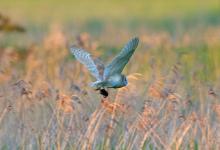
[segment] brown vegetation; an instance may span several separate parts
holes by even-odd
[[[57,149],[109,149],[113,148],[120,149],[196,149],[200,148],[207,149],[220,149],[220,122],[219,85],[216,79],[216,85],[209,89],[206,85],[201,82],[195,74],[190,78],[190,82],[184,81],[182,68],[185,64],[178,62],[172,61],[172,67],[166,68],[166,73],[162,73],[162,69],[163,61],[156,61],[149,56],[154,53],[154,49],[160,49],[166,53],[173,55],[172,48],[189,45],[194,42],[192,37],[186,33],[178,43],[173,43],[168,33],[163,33],[152,35],[148,34],[144,34],[140,36],[142,43],[125,71],[127,74],[141,70],[140,73],[135,73],[128,75],[129,85],[117,90],[109,90],[111,96],[103,100],[100,95],[90,88],[88,84],[92,80],[87,70],[80,64],[76,61],[72,59],[68,59],[70,54],[66,48],[67,40],[64,34],[60,28],[56,25],[51,31],[47,37],[43,40],[42,45],[33,45],[27,48],[27,53],[23,54],[19,53],[15,48],[2,48],[0,54],[1,61],[0,72],[0,99],[1,103],[0,108],[0,124],[1,128],[0,137],[0,146],[10,149],[20,148],[23,149],[52,149],[54,146]],[[91,42],[91,36],[87,33],[83,33],[77,37],[77,44],[92,51],[97,55],[101,52],[96,52],[97,42]],[[201,39],[209,45],[217,44],[218,38],[217,33],[212,36],[212,41],[206,37]],[[153,51],[149,52],[144,50],[147,44]],[[188,89],[185,83],[191,84],[193,92]],[[214,32],[219,30],[210,29],[206,32]],[[139,63],[149,66],[144,69]],[[219,70],[216,70],[216,75],[219,75]]]

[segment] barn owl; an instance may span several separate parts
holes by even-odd
[[[71,52],[75,57],[78,61],[84,65],[96,79],[96,81],[91,83],[90,86],[100,91],[100,95],[101,93],[104,97],[108,97],[108,92],[105,90],[108,88],[120,88],[125,86],[129,83],[128,82],[126,77],[122,72],[125,66],[126,65],[133,54],[138,45],[139,41],[138,37],[134,37],[125,45],[121,51],[110,63],[105,66],[101,62],[96,60],[92,58],[91,54],[90,54],[83,49],[75,46],[71,46],[70,49]]]

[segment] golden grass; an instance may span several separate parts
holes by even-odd
[[[153,59],[147,63],[146,58],[151,59],[148,53],[141,49],[148,45],[153,45],[152,50],[163,47],[166,53],[172,53],[170,49],[181,44],[190,45],[193,39],[190,35],[184,35],[183,40],[174,45],[170,41],[169,33],[163,33],[156,35],[141,35],[142,44],[126,69],[128,76],[129,85],[117,90],[110,90],[110,96],[104,100],[98,93],[89,88],[88,84],[91,80],[89,73],[83,66],[76,61],[69,59],[69,53],[66,47],[68,41],[59,26],[55,26],[47,36],[42,41],[41,45],[33,45],[27,48],[27,52],[23,55],[19,54],[15,48],[3,48],[0,54],[1,59],[0,86],[0,124],[1,128],[0,139],[0,148],[14,149],[19,147],[25,149],[112,149],[179,149],[196,149],[196,147],[207,149],[218,149],[220,146],[220,138],[219,125],[220,117],[219,90],[217,80],[215,86],[210,88],[196,77],[192,78],[192,82],[184,81],[184,75],[181,70],[185,65],[178,61],[173,61],[172,67],[166,68],[166,74],[160,66],[164,63],[159,61],[155,62]],[[100,55],[101,51],[95,51],[98,45],[97,42],[93,42],[91,36],[87,33],[83,33],[76,38],[76,44],[92,51],[96,55]],[[137,73],[130,74],[130,72],[136,72],[145,62],[151,71],[140,70],[141,74]],[[192,92],[185,86],[185,82],[189,83],[190,87],[194,87]],[[24,62],[22,67],[15,64],[20,61]],[[213,43],[204,38],[207,43],[213,46]]]

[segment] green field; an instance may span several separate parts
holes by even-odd
[[[188,0],[184,1],[180,0],[170,0],[166,1],[160,0],[140,0],[136,1],[128,0],[117,1],[117,0],[108,1],[104,1],[90,0],[91,1],[84,0],[80,1],[72,0],[65,0],[61,2],[57,0],[49,0],[45,1],[41,0],[36,1],[32,0],[24,0],[18,1],[8,0],[10,1],[2,0],[1,3],[1,9],[6,12],[15,16],[20,15],[19,18],[26,17],[30,20],[46,21],[44,19],[55,20],[64,20],[73,21],[77,19],[84,20],[95,18],[105,20],[114,20],[112,19],[121,20],[126,20],[131,18],[142,19],[160,19],[164,17],[181,17],[202,14],[219,11],[220,4],[218,0],[203,1],[195,0],[190,1]]]
[[[122,150],[145,149],[149,150],[158,149],[176,150],[183,149],[195,150],[202,149],[220,149],[220,105],[219,101],[220,93],[220,0],[205,1],[193,0],[151,0],[103,1],[93,0],[87,1],[65,0],[61,1],[55,0],[22,0],[18,1],[2,0],[0,4],[0,119],[0,150],[22,149],[51,149],[66,150],[91,149],[106,150],[113,149]],[[118,89],[108,89],[110,96],[104,99],[97,91],[88,86],[94,79],[85,67],[76,60],[70,53],[68,47],[73,44],[82,47],[105,62],[109,62],[113,57],[119,53],[124,44],[135,36],[139,36],[140,44],[123,72],[128,78],[128,86]],[[8,17],[9,22],[2,19]]]

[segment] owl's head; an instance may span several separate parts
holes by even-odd
[[[125,75],[122,75],[122,81],[125,87],[127,85],[128,83],[127,79]]]

